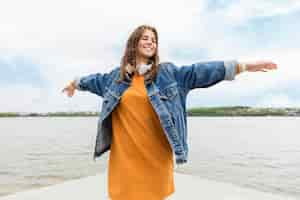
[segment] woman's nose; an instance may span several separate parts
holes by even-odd
[[[146,41],[147,44],[151,44],[152,46],[153,42],[151,39],[150,39]]]

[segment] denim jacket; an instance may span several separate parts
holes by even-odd
[[[187,123],[186,100],[187,95],[192,89],[199,88],[206,88],[214,85],[223,80],[234,80],[236,74],[237,60],[228,60],[224,61],[218,61],[198,62],[190,65],[186,65],[179,67],[171,62],[166,62],[160,63],[156,78],[151,82],[146,73],[144,81],[148,97],[154,109],[158,116],[165,134],[175,156],[176,164],[182,164],[187,163],[189,150],[187,140]],[[118,66],[106,73],[96,73],[75,78],[76,88],[81,91],[88,91],[97,95],[103,98],[102,105],[98,120],[97,129],[97,133],[93,158],[95,160],[110,149],[112,134],[112,123],[111,114],[118,104],[123,93],[130,86],[132,75],[127,71],[124,80],[120,83],[114,82],[120,77],[120,66]]]

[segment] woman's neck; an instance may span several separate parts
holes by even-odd
[[[136,61],[136,65],[139,66],[143,64],[148,64],[148,60],[149,62],[148,58],[137,58]]]

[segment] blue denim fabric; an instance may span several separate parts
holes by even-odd
[[[159,63],[159,70],[156,79],[152,82],[145,78],[145,84],[150,102],[158,116],[166,136],[171,146],[175,156],[176,164],[182,164],[187,163],[189,150],[187,140],[187,123],[186,100],[187,95],[192,89],[199,88],[206,88],[214,85],[223,80],[235,80],[237,60],[228,60],[226,61],[216,61],[200,62],[179,67],[170,62]],[[103,98],[100,114],[97,127],[97,134],[93,158],[95,160],[110,149],[112,134],[112,124],[111,113],[118,104],[123,92],[130,86],[131,80],[130,74],[126,73],[125,79],[120,83],[114,82],[119,78],[120,72],[120,65],[106,73],[97,73],[75,78],[76,88],[81,91],[89,91]]]

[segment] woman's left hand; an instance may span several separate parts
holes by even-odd
[[[269,70],[272,70],[277,69],[277,64],[274,63],[270,61],[257,61],[253,62],[244,62],[245,65],[246,63],[246,71],[253,72],[259,71],[266,72]]]

